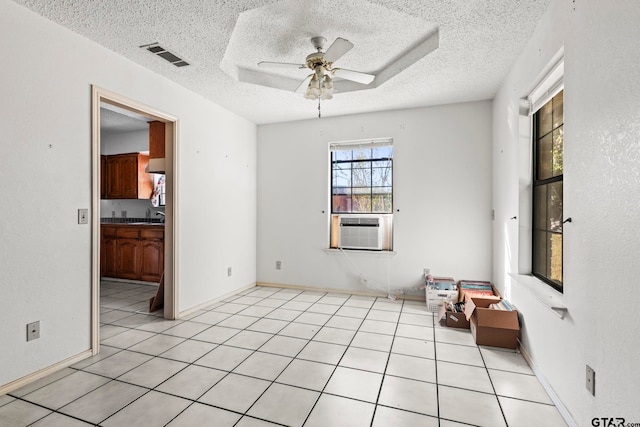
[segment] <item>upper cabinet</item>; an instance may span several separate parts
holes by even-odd
[[[101,158],[102,171],[101,176],[102,181],[101,188],[102,197],[106,199],[149,199],[153,191],[153,178],[152,174],[146,173],[145,168],[149,161],[149,155],[138,153],[123,154],[104,156],[104,160]]]

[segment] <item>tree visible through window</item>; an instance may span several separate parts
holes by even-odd
[[[390,142],[379,143],[374,142],[363,144],[346,144],[333,146],[331,152],[331,169],[332,173],[331,186],[331,195],[332,213],[392,213],[392,194],[393,148]]]
[[[533,252],[532,273],[560,291],[563,289],[563,146],[564,141],[563,126],[564,122],[563,107],[563,91],[561,91],[535,113],[534,118],[534,142],[533,146],[534,166],[533,193]]]

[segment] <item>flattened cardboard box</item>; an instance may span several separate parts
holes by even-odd
[[[447,303],[443,302],[440,309],[438,316],[438,320],[442,320],[444,316],[446,326],[455,328],[470,329],[470,323],[463,312],[452,312],[447,309]]]
[[[517,341],[520,329],[519,325],[518,314],[516,310],[508,311],[489,309],[489,305],[495,303],[494,299],[475,298],[466,298],[465,305],[465,316],[470,322],[470,326],[471,332],[477,344],[491,346],[514,349],[517,348]]]

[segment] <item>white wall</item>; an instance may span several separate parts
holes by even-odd
[[[491,101],[357,115],[258,126],[258,230],[257,277],[260,282],[355,290],[367,290],[358,279],[358,269],[378,289],[414,287],[422,283],[423,268],[429,267],[434,275],[452,276],[456,279],[489,279],[491,275]],[[391,137],[394,141],[394,255],[349,252],[349,259],[339,252],[328,253],[329,191],[329,142]],[[276,260],[282,261],[282,270],[275,270]]]
[[[256,126],[195,94],[7,0],[0,0],[0,51],[2,57],[15,59],[4,64],[0,81],[0,192],[4,201],[0,212],[0,269],[2,273],[0,307],[0,386],[84,351],[90,347],[90,226],[77,224],[77,209],[91,207],[91,85],[95,84],[179,118],[177,155],[179,159],[177,192],[179,295],[180,311],[255,282],[256,208]],[[25,342],[25,324],[36,320],[41,321],[41,339]],[[234,266],[234,276],[226,277],[227,266]]]
[[[640,276],[640,228],[640,114],[638,110],[640,95],[640,59],[636,42],[640,37],[640,7],[633,1],[604,2],[595,0],[572,2],[556,0],[552,2],[529,43],[505,80],[494,101],[493,189],[496,218],[494,225],[494,280],[504,290],[509,292],[523,319],[522,341],[540,372],[560,398],[578,425],[590,425],[593,417],[625,417],[627,422],[639,422],[640,416],[637,395],[640,373],[637,364],[640,342],[635,314],[640,300],[636,282]],[[518,227],[525,229],[531,225],[509,220],[519,211],[518,176],[526,176],[528,146],[521,137],[527,121],[518,116],[518,99],[527,95],[550,60],[563,46],[565,54],[565,94],[564,215],[574,220],[564,228],[564,295],[555,297],[569,309],[564,320],[556,316],[521,283],[510,278],[509,273],[518,273],[518,264],[527,265],[519,250]],[[585,387],[585,367],[588,363],[596,372],[596,396],[590,396]],[[546,289],[545,285],[538,284],[534,289]]]

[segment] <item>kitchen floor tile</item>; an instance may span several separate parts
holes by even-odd
[[[274,310],[274,308],[270,307],[261,306],[253,305],[255,306],[250,306],[238,313],[238,314],[246,316],[250,316],[257,317],[261,318],[268,314]]]
[[[438,418],[406,411],[386,407],[379,405],[376,409],[373,422],[372,427],[386,427],[390,426],[397,427],[439,427]]]
[[[202,366],[225,370],[226,371],[232,371],[236,367],[250,355],[254,352],[253,351],[245,349],[220,345],[204,356],[193,363]]]
[[[552,401],[536,377],[531,375],[488,369],[490,376],[497,395],[552,405]]]
[[[255,304],[255,306],[266,307],[277,308],[284,304],[286,302],[285,301],[277,299],[270,298],[266,298]]]
[[[357,427],[366,427],[370,426],[374,411],[375,405],[342,397],[326,394],[322,394],[305,424],[305,427],[318,427],[333,426],[338,427],[342,426]]]
[[[399,323],[412,325],[433,327],[433,317],[429,315],[417,314],[403,312],[399,318]]]
[[[509,371],[532,375],[533,372],[524,358],[521,354],[512,350],[505,350],[486,347],[480,347],[480,351],[482,354],[486,367],[490,369]]]
[[[345,397],[375,403],[377,399],[383,376],[381,374],[355,369],[341,367],[337,367],[323,392]]]
[[[359,331],[361,332],[357,332],[350,345],[354,347],[364,348],[369,349],[381,351],[389,352],[391,348],[393,340],[393,336],[376,333],[365,332]]]
[[[470,346],[442,343],[437,341],[436,346],[436,355],[438,360],[477,366],[484,367],[484,362],[482,357],[478,348],[474,346]]]
[[[243,329],[248,327],[254,323],[258,320],[256,317],[250,316],[245,316],[238,314],[236,314],[218,323],[218,326],[228,327],[232,328]]]
[[[396,332],[397,325],[396,323],[373,320],[368,319],[363,321],[361,327],[360,325],[359,331],[375,333],[384,334],[393,336]]]
[[[119,427],[123,426],[132,427],[162,426],[170,421],[191,404],[188,400],[158,392],[150,391],[139,399],[135,401],[125,408],[100,424],[105,427]]]
[[[370,309],[373,305],[375,301],[375,299],[371,298],[360,298],[350,297],[349,299],[345,301],[344,306],[351,307],[355,307],[359,308]]]
[[[201,341],[191,340],[187,340],[176,346],[161,354],[160,357],[179,361],[188,363],[192,363],[215,348],[217,344]]]
[[[444,418],[460,422],[467,423],[483,427],[491,427],[506,426],[497,398],[494,394],[488,394],[455,388],[438,385],[440,416]],[[466,408],[463,411],[459,408]]]
[[[26,426],[46,416],[51,413],[51,411],[30,403],[19,400],[14,400],[0,408],[0,425],[7,426]]]
[[[319,302],[317,303],[324,304],[335,305],[339,306],[344,304],[349,298],[349,296],[347,295],[326,295],[317,301]]]
[[[156,356],[172,348],[185,341],[184,338],[158,334],[129,348],[129,350]]]
[[[277,333],[289,324],[289,322],[281,320],[273,319],[260,319],[247,328],[248,330],[273,334]]]
[[[435,336],[435,341],[439,343],[444,343],[464,345],[478,348],[477,347],[473,338],[469,330],[465,329],[445,328],[434,328]]]
[[[175,395],[192,400],[196,400],[206,392],[229,373],[215,369],[194,365],[190,365],[158,386],[156,390]]]
[[[166,380],[186,367],[185,363],[167,359],[159,358],[154,358],[118,377],[118,380],[132,384],[150,388],[154,388]]]
[[[428,340],[434,340],[434,328],[427,326],[422,326],[414,325],[399,323],[395,332],[396,336],[408,338]]]
[[[221,312],[215,311],[208,311],[204,313],[191,319],[190,321],[202,323],[212,325],[217,324],[222,321],[232,316],[232,314],[228,313]]]
[[[355,331],[358,330],[363,322],[361,318],[344,317],[344,316],[335,315],[323,326],[333,327],[342,329],[346,329]]]
[[[395,336],[391,352],[393,353],[435,359],[435,344],[434,342],[422,339],[415,339]]]
[[[297,338],[278,335],[275,335],[259,349],[262,352],[276,354],[293,357],[297,355],[308,342],[306,339]]]
[[[528,427],[566,427],[566,423],[555,406],[542,404],[504,397],[499,397],[500,404],[504,413],[506,419],[509,426]]]
[[[125,349],[141,342],[145,340],[154,336],[154,333],[133,329],[129,329],[129,330],[102,341],[102,344],[119,348]]]
[[[15,397],[21,397],[38,389],[46,385],[72,374],[77,370],[69,368],[65,368],[52,374],[35,381],[16,390],[12,391],[10,394]]]
[[[291,321],[298,317],[301,313],[300,311],[292,310],[281,308],[277,308],[264,317],[268,319],[273,319],[287,321]]]
[[[112,381],[95,390],[64,407],[58,411],[95,424],[97,424],[118,411],[147,392],[148,390],[144,388],[116,381]]]
[[[255,403],[247,413],[249,415],[260,418],[265,420],[290,426],[302,426],[317,399],[319,393],[312,391],[286,385],[273,383],[266,391]]]
[[[375,309],[371,309],[367,315],[365,319],[383,321],[397,323],[401,313],[394,311],[390,311]]]
[[[233,427],[242,416],[236,413],[195,402],[168,424],[167,427],[188,427],[212,425],[215,423],[215,427]]]
[[[185,338],[190,338],[207,329],[210,327],[210,325],[196,322],[185,321],[175,326],[163,331],[162,334]]]
[[[23,399],[28,401],[50,409],[55,410],[71,402],[110,381],[108,378],[80,371],[74,373],[58,380],[24,396]]]
[[[314,341],[310,341],[305,347],[297,356],[298,359],[302,359],[331,364],[335,365],[339,362],[347,347],[342,345]]]
[[[492,384],[486,369],[483,367],[472,366],[438,360],[437,362],[438,384],[487,393],[493,393],[494,391]]]
[[[280,331],[278,335],[294,337],[297,338],[310,339],[320,330],[320,326],[292,322],[287,326]]]
[[[276,380],[276,382],[299,387],[320,391],[323,389],[335,369],[335,366],[327,364],[298,359],[294,359],[279,376]]]
[[[345,329],[341,329],[329,327],[322,327],[318,332],[313,338],[314,341],[318,341],[336,344],[344,345],[348,345],[351,341],[355,335],[355,331]]]
[[[423,381],[436,383],[435,360],[425,358],[396,354],[390,354],[386,374],[396,376]]]
[[[200,333],[192,337],[192,339],[197,340],[211,342],[209,343],[221,344],[225,342],[240,332],[241,332],[241,329],[231,328],[219,326],[211,326],[211,327]]]
[[[314,304],[306,311],[308,312],[326,314],[332,315],[335,314],[340,307],[339,305],[333,305],[319,302]]]
[[[436,384],[385,375],[378,403],[393,408],[411,411],[427,415],[438,416],[438,398]]]
[[[361,369],[379,373],[383,373],[385,369],[389,353],[372,350],[350,347],[349,346],[343,357],[339,364],[340,366],[349,367],[356,369]]]
[[[350,317],[354,318],[363,319],[368,315],[369,309],[357,307],[343,306],[336,312],[336,315],[346,317]]]
[[[298,323],[303,323],[317,325],[321,326],[325,324],[331,317],[331,315],[327,314],[308,312],[304,312],[294,320]]]
[[[246,330],[240,332],[225,342],[225,345],[244,348],[252,350],[255,350],[259,348],[273,337],[274,335],[266,333]]]
[[[283,356],[259,352],[255,352],[246,359],[237,367],[232,371],[235,373],[272,381],[276,379],[287,366],[291,362],[292,358]]]
[[[232,411],[243,413],[249,409],[269,386],[272,383],[260,379],[248,377],[231,373],[216,384],[206,393],[198,399],[198,401]],[[292,404],[289,402],[281,402],[281,404]]]
[[[219,306],[213,309],[212,311],[216,312],[232,314],[235,314],[247,308],[249,306],[245,304],[231,303],[226,303],[224,304]]]
[[[51,413],[51,414],[41,419],[37,422],[33,424],[30,424],[30,427],[88,427],[92,425],[58,413]]]
[[[116,378],[128,371],[144,363],[152,358],[151,356],[126,350],[117,353],[111,356],[101,360],[85,368],[84,371],[93,373],[111,378]]]

